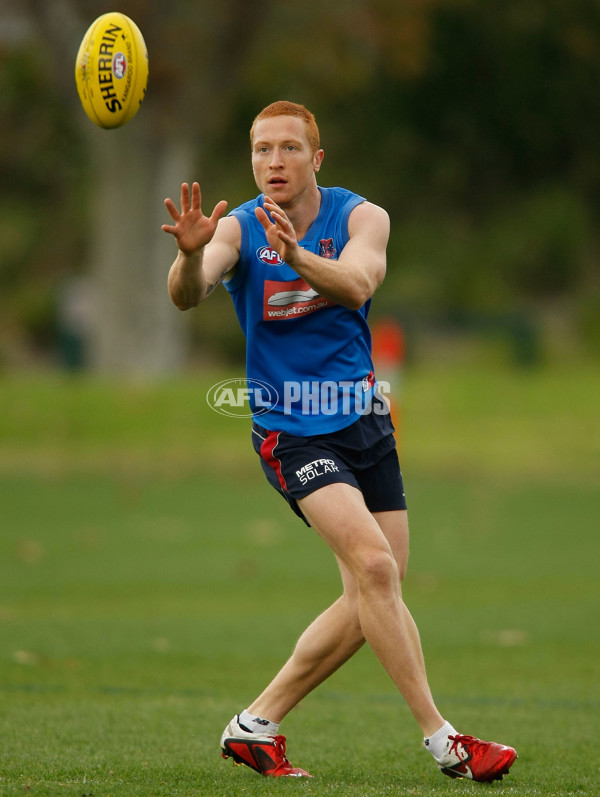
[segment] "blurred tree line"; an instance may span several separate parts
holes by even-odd
[[[388,276],[374,303],[374,312],[396,315],[403,323],[447,329],[471,325],[483,331],[506,326],[514,331],[539,331],[552,348],[559,336],[568,333],[572,347],[600,354],[600,159],[600,4],[593,0],[306,0],[301,4],[265,0],[258,7],[243,0],[184,0],[160,7],[137,0],[122,0],[117,8],[135,19],[144,33],[150,56],[150,90],[140,112],[123,130],[97,130],[83,114],[75,90],[73,68],[78,45],[91,21],[114,6],[93,0],[27,0],[16,10],[5,0],[0,3],[0,311],[2,315],[1,366],[61,357],[74,367],[84,362],[99,370],[149,373],[176,370],[198,354],[238,355],[243,345],[227,295],[219,291],[200,311],[181,315],[166,298],[166,275],[175,253],[172,242],[159,228],[167,218],[161,200],[168,195],[178,199],[181,180],[200,179],[207,211],[222,197],[233,207],[256,193],[250,169],[248,131],[256,111],[276,98],[304,102],[316,113],[326,154],[321,183],[346,185],[386,208],[392,221]]]

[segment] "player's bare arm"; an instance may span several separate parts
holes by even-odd
[[[294,227],[283,210],[266,196],[264,204],[272,219],[259,207],[255,214],[265,230],[269,243],[288,264],[315,290],[322,296],[351,309],[358,309],[371,297],[384,278],[386,269],[386,248],[389,236],[389,217],[383,209],[367,201],[354,208],[349,217],[349,240],[337,260],[324,258],[299,247]]]
[[[194,307],[207,298],[217,285],[231,273],[239,258],[240,235],[239,224],[235,218],[222,218],[227,206],[226,201],[220,201],[209,217],[202,213],[200,185],[193,182],[191,193],[188,183],[183,183],[181,190],[181,212],[170,198],[165,199],[165,205],[175,224],[161,226],[164,231],[174,236],[179,250],[168,276],[168,289],[170,298],[179,309],[184,310]]]

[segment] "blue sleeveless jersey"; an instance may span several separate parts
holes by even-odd
[[[372,399],[374,384],[370,331],[367,322],[370,300],[357,311],[350,310],[320,296],[269,246],[264,230],[254,215],[255,208],[264,204],[261,195],[231,211],[241,224],[241,243],[240,258],[233,277],[224,283],[231,295],[240,324],[247,341],[246,365],[251,407],[254,416],[266,429],[285,431],[298,436],[307,436],[338,431],[354,422]],[[319,213],[299,246],[325,258],[337,259],[348,240],[348,218],[353,208],[365,201],[363,197],[341,188],[321,188],[321,205]]]

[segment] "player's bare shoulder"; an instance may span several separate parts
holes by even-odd
[[[390,220],[387,211],[383,208],[369,201],[365,201],[357,205],[351,212],[348,221],[348,231],[351,238],[357,235],[369,235],[374,236],[378,239],[387,243],[390,231]]]

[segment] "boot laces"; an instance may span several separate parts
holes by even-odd
[[[470,745],[483,744],[480,740],[475,737],[468,735],[457,734],[455,735],[450,735],[448,740],[452,740],[452,744],[447,753],[455,752],[460,759],[461,757],[458,747],[459,743],[461,745],[468,758],[472,752],[468,749]]]
[[[285,754],[286,752],[286,737],[282,735],[278,735],[274,737],[274,745],[281,759],[281,763],[285,763],[290,764],[290,763]]]

